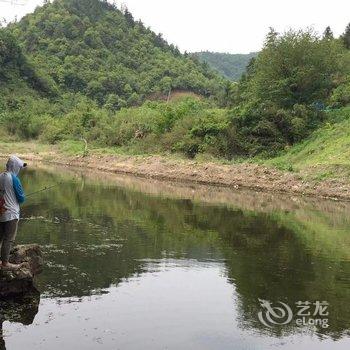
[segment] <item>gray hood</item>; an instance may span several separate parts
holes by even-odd
[[[27,165],[21,159],[16,156],[12,155],[8,160],[6,165],[6,169],[7,171],[12,173],[17,176],[22,168],[23,168]]]

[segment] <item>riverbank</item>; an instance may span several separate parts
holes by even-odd
[[[350,180],[330,178],[322,180],[309,178],[310,169],[306,172],[294,172],[282,171],[270,166],[249,163],[227,164],[214,161],[207,162],[196,160],[191,160],[154,155],[150,156],[135,156],[116,154],[105,154],[100,151],[90,151],[88,155],[74,154],[63,151],[58,147],[50,145],[43,145],[33,142],[15,142],[11,143],[0,143],[0,157],[6,157],[13,152],[28,161],[32,161],[97,170],[112,173],[135,175],[139,177],[188,183],[194,183],[227,187],[235,189],[245,188],[260,191],[278,193],[288,193],[346,200],[350,200]]]

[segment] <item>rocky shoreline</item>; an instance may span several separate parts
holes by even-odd
[[[256,164],[243,163],[237,164],[223,164],[212,162],[205,163],[191,160],[175,159],[158,156],[142,156],[106,155],[71,156],[63,155],[53,150],[45,153],[19,153],[18,156],[29,161],[42,162],[70,167],[76,167],[112,173],[133,175],[138,177],[184,183],[193,183],[226,187],[234,189],[251,189],[255,191],[260,191],[276,193],[288,193],[296,195],[303,195],[342,200],[350,200],[350,182],[333,179],[321,181],[305,181],[299,173],[286,172]],[[0,153],[0,157],[6,158],[9,154]]]

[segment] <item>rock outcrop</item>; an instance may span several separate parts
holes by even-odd
[[[43,259],[41,250],[38,245],[21,245],[15,247],[12,251],[10,257],[10,263],[22,264],[20,269],[13,271],[0,270],[0,298],[25,294],[30,293],[36,290],[34,278],[42,271]]]

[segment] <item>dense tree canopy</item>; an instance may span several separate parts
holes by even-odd
[[[285,145],[292,144],[302,139],[323,120],[322,110],[328,103],[332,92],[349,70],[350,66],[346,62],[346,53],[340,41],[328,38],[321,38],[311,30],[301,31],[290,31],[280,36],[272,28],[267,36],[263,49],[249,67],[247,72],[239,83],[235,112],[237,126],[248,139],[248,151],[253,153],[265,150],[271,152],[278,150]]]
[[[0,30],[0,90],[10,83],[16,84],[26,82],[31,87],[43,93],[53,93],[54,91],[48,80],[40,76],[37,70],[30,64],[13,36],[8,32],[4,30]]]
[[[100,106],[107,103],[118,108],[139,103],[150,94],[159,91],[169,91],[170,88],[188,90],[208,97],[219,92],[221,79],[207,67],[181,54],[176,47],[167,43],[161,35],[157,35],[138,21],[134,20],[130,12],[126,9],[122,12],[106,1],[94,0],[57,0],[43,6],[25,17],[18,23],[10,25],[9,29],[19,41],[27,56],[53,80],[61,91],[80,92],[97,101]]]

